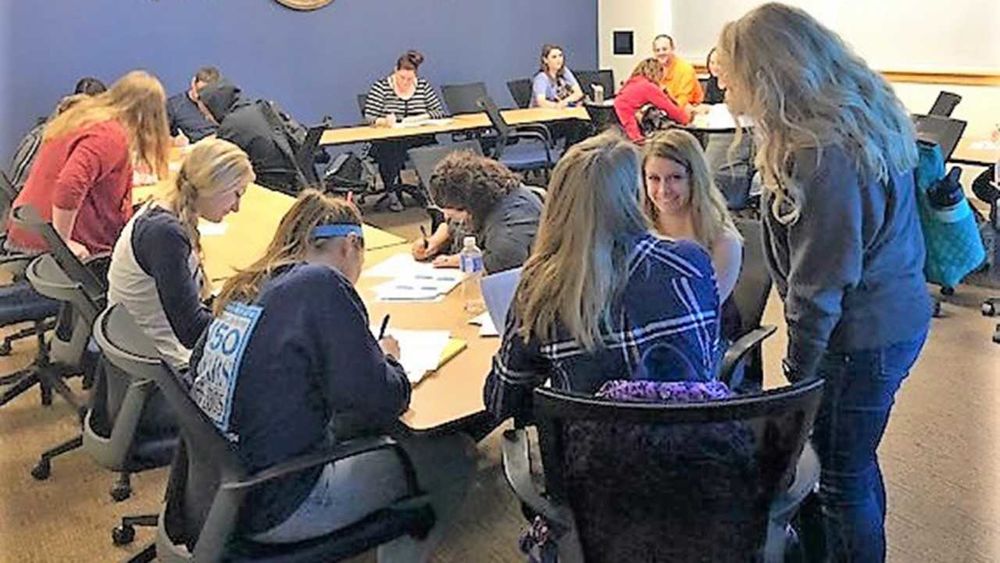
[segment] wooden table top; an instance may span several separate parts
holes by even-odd
[[[485,113],[455,115],[443,121],[437,120],[424,125],[409,127],[378,127],[366,125],[335,128],[325,131],[320,141],[320,145],[328,145],[347,144],[401,138],[413,136],[455,132],[467,130],[489,128],[491,124],[488,117]],[[588,120],[587,112],[582,106],[571,108],[533,108],[505,110],[501,113],[509,125],[519,125],[571,119]]]
[[[949,160],[956,163],[986,166],[994,164],[1000,159],[1000,143],[992,142],[988,138],[962,137],[959,141],[953,154]]]
[[[413,387],[410,409],[400,418],[404,425],[415,431],[427,431],[466,419],[484,411],[482,393],[486,377],[491,367],[492,356],[499,349],[500,337],[482,337],[478,335],[479,327],[467,323],[474,316],[464,311],[463,287],[459,285],[439,303],[378,302],[372,288],[387,280],[363,275],[356,287],[365,302],[371,319],[381,319],[386,313],[391,315],[390,326],[404,329],[449,330],[452,337],[466,340],[467,347],[436,371],[428,374]],[[366,253],[366,269],[396,254],[410,252],[408,247],[399,246]]]

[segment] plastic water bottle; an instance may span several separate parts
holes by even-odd
[[[466,276],[463,285],[463,295],[465,302],[465,311],[474,314],[480,314],[485,308],[481,292],[480,282],[484,272],[483,258],[482,251],[478,247],[474,236],[466,236],[463,240],[463,247],[459,255],[460,261],[460,269]]]
[[[593,102],[596,104],[603,104],[605,99],[603,85],[595,83],[591,85],[593,93]]]

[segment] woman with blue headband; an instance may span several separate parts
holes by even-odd
[[[399,345],[391,336],[378,340],[372,335],[367,311],[355,288],[364,263],[364,243],[360,212],[354,205],[313,190],[304,190],[282,220],[264,256],[228,280],[215,303],[215,318],[193,353],[188,384],[192,398],[230,441],[253,473],[304,454],[324,450],[358,433],[344,422],[359,420],[372,435],[385,434],[409,404],[410,382],[398,361]],[[271,543],[298,542],[346,528],[407,494],[404,470],[393,451],[377,450],[300,473],[250,493],[248,509],[242,512],[241,530],[255,541]],[[379,561],[424,561],[462,500],[472,468],[470,439],[457,436],[421,438],[393,433],[413,462],[421,489],[428,493],[437,518],[430,535],[421,542],[405,536],[379,548]]]

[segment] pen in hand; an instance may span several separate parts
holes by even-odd
[[[419,228],[422,236],[424,250],[426,251],[429,247],[429,245],[428,236],[425,227],[421,224]]]
[[[386,314],[383,319],[380,328],[378,336],[378,340],[382,340],[385,336],[390,317],[390,315]]]

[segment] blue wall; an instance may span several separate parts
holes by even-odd
[[[269,0],[0,0],[0,163],[5,167],[17,141],[38,116],[46,115],[81,75],[94,75],[109,83],[130,69],[143,68],[157,74],[170,94],[185,89],[196,67],[213,63],[250,95],[274,99],[303,123],[313,123],[329,113],[339,125],[358,122],[356,94],[367,91],[369,84],[390,71],[400,53],[411,47],[422,51],[427,59],[419,71],[435,85],[485,80],[492,96],[502,105],[513,105],[504,83],[509,79],[529,76],[535,71],[541,43],[552,42],[564,45],[571,68],[597,68],[597,0],[338,0],[318,11],[300,14]]]

